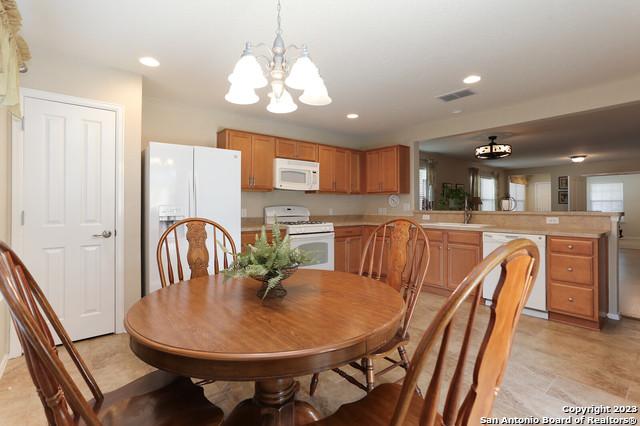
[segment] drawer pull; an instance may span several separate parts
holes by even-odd
[[[573,245],[570,244],[568,245],[567,246],[568,249],[573,249]]]
[[[573,297],[569,297],[568,300],[570,302],[574,302],[574,298]]]
[[[568,267],[567,270],[569,272],[573,272],[573,268],[572,267]]]

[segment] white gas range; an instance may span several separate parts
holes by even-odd
[[[330,270],[334,270],[334,239],[335,235],[333,223],[329,222],[310,221],[310,212],[307,208],[299,206],[273,206],[264,208],[264,220],[266,225],[271,225],[276,222],[282,225],[290,237],[291,247],[295,248],[299,248],[307,252],[313,260],[313,262],[300,268]]]

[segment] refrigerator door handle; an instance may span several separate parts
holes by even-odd
[[[187,180],[188,192],[188,214],[189,218],[194,216],[192,209],[193,204],[194,206],[194,193],[192,179],[190,176]]]
[[[197,199],[197,180],[198,182],[197,175],[197,174],[194,170],[194,175],[193,192],[194,206],[194,210],[193,217],[197,217],[198,216]]]

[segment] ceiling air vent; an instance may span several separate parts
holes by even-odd
[[[465,97],[470,96],[475,94],[475,92],[469,89],[463,89],[459,90],[442,95],[436,97],[444,102],[448,102]]]

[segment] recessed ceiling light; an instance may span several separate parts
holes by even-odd
[[[477,75],[469,75],[463,79],[463,82],[466,84],[473,84],[478,82],[481,80],[481,76]]]
[[[359,114],[355,113],[350,113],[345,116],[349,119],[357,119],[359,116]]]
[[[573,155],[575,156],[570,156],[571,161],[575,163],[580,163],[584,161],[586,159],[587,155]]]
[[[457,110],[450,111],[454,114],[459,114],[463,112],[463,110],[459,109],[455,109]]]
[[[160,64],[158,60],[152,57],[139,57],[139,62],[144,65],[150,67],[158,67]]]

